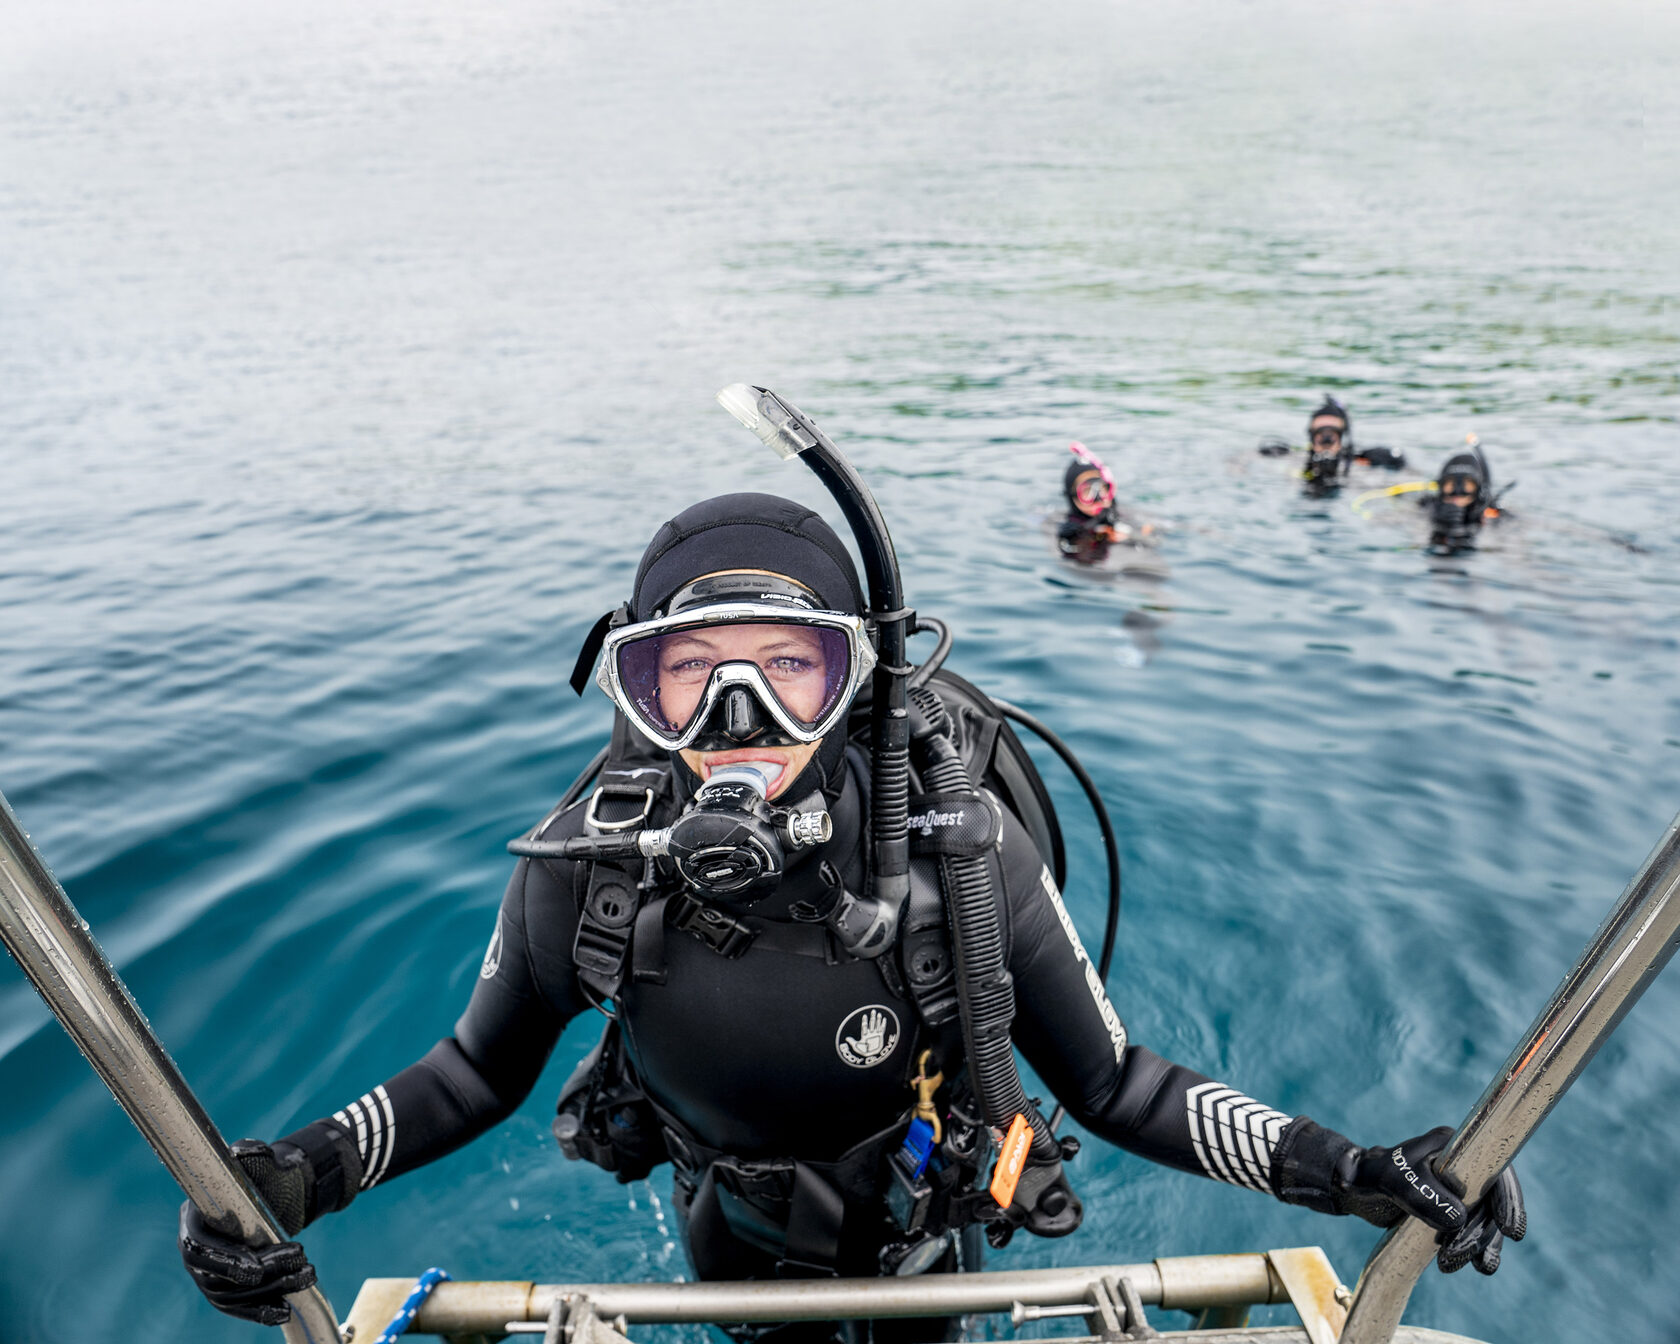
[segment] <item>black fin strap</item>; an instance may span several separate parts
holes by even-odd
[[[575,693],[581,697],[587,686],[590,673],[601,650],[608,630],[616,623],[626,623],[630,617],[627,603],[612,611],[605,613],[597,619],[584,641],[570,679],[570,683]]]

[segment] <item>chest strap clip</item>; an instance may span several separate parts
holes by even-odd
[[[673,927],[696,938],[727,959],[734,959],[744,954],[757,935],[751,927],[696,899],[684,891],[673,897],[670,922]]]

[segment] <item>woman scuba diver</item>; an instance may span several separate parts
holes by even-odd
[[[1412,1214],[1440,1230],[1440,1267],[1496,1269],[1503,1237],[1523,1235],[1521,1192],[1510,1172],[1470,1211],[1431,1172],[1446,1128],[1388,1147],[1362,1148],[1307,1118],[1281,1113],[1130,1041],[1058,891],[1059,833],[1026,756],[991,700],[935,663],[912,669],[903,649],[911,624],[885,524],[860,480],[818,428],[767,390],[737,386],[719,397],[768,443],[805,460],[841,502],[867,565],[869,602],[841,540],[810,508],[766,494],[731,494],[697,503],[660,527],[642,557],[628,602],[596,624],[573,678],[581,692],[590,668],[617,708],[610,743],[544,820],[511,846],[517,860],[469,1000],[450,1037],[359,1099],[271,1144],[243,1140],[234,1151],[289,1235],[380,1184],[447,1154],[507,1117],[528,1095],[567,1022],[595,1007],[609,1016],[601,1041],[564,1088],[553,1127],[563,1149],[632,1180],[669,1161],[686,1249],[700,1279],[896,1274],[976,1268],[983,1242],[1074,1232],[1083,1210],[1064,1169],[1078,1143],[1057,1137],[1021,1088],[1013,1045],[1085,1128],[1154,1161],[1331,1213],[1355,1213],[1383,1227]],[[314,1275],[296,1242],[257,1250],[212,1227],[189,1202],[179,1218],[182,1259],[205,1295],[221,1310],[272,1325],[288,1316],[284,1297]],[[874,1321],[876,1339],[954,1338],[952,1321]],[[768,1329],[779,1340],[829,1340],[837,1327],[811,1322]]]
[[[1143,545],[1157,529],[1151,524],[1137,522],[1127,517],[1118,505],[1116,481],[1105,464],[1079,441],[1068,445],[1073,458],[1065,470],[1063,485],[1068,511],[1057,530],[1057,547],[1064,556],[1086,564],[1101,564],[1113,544]]]

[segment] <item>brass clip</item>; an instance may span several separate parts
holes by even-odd
[[[915,1117],[923,1120],[931,1126],[935,1143],[942,1141],[942,1126],[933,1101],[934,1094],[944,1081],[942,1071],[928,1075],[929,1064],[934,1052],[930,1049],[922,1052],[918,1060],[918,1073],[911,1081],[918,1098],[914,1108]]]

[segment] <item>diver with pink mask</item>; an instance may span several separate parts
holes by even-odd
[[[1064,491],[1069,511],[1057,530],[1058,548],[1064,556],[1086,564],[1100,564],[1113,544],[1147,545],[1158,529],[1131,517],[1119,507],[1117,485],[1108,467],[1083,444],[1075,440],[1068,446],[1073,457],[1064,474]]]

